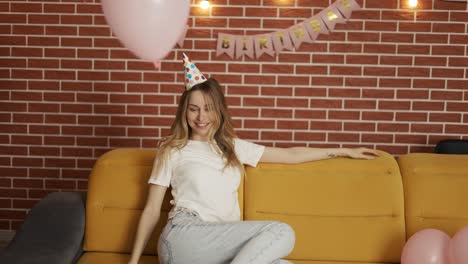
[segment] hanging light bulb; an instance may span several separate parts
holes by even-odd
[[[408,3],[409,6],[412,7],[416,7],[418,4],[418,0],[409,0]]]
[[[203,9],[208,9],[210,5],[208,0],[202,0],[200,4],[200,7]]]

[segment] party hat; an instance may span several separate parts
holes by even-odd
[[[183,53],[183,58],[185,77],[185,84],[186,90],[187,90],[191,89],[194,85],[205,82],[207,80],[199,70],[194,63],[193,64],[185,53]]]

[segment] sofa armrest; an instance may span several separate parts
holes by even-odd
[[[86,194],[77,192],[55,192],[48,195],[34,206],[27,216],[22,226],[18,231],[13,239],[4,251],[0,254],[0,263],[5,264],[71,264],[76,262],[83,252],[82,249],[85,226],[85,200]]]

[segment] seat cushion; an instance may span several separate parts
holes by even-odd
[[[418,231],[427,228],[435,228],[443,231],[452,236],[460,229],[468,224],[468,184],[468,155],[435,154],[429,153],[414,153],[404,155],[399,157],[398,161],[403,179],[405,195],[406,225],[408,238]]]
[[[346,158],[339,158],[292,165],[263,163],[254,168],[248,168],[245,180],[245,220],[277,220],[290,224],[296,232],[296,246],[288,258],[302,260],[316,260],[331,261],[380,262],[398,262],[405,240],[403,189],[400,172],[395,159],[388,153],[380,152],[382,156],[372,160],[358,160]]]
[[[93,252],[87,252],[80,258],[77,264],[102,264],[106,263],[113,264],[127,264],[130,258],[130,254],[107,253]],[[157,256],[148,255],[144,255],[139,259],[139,264],[158,264],[159,262]]]

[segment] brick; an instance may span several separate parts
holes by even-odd
[[[67,13],[75,13],[75,5],[73,4],[67,4],[61,3],[59,4],[44,4],[44,12],[49,13],[60,13],[58,14]]]
[[[421,121],[426,122],[427,120],[428,113],[420,113],[402,112],[397,112],[396,115],[396,121]]]
[[[51,147],[35,146],[31,146],[29,149],[29,153],[30,155],[47,156],[60,156],[60,148],[58,147]],[[46,169],[33,169],[35,170],[30,169],[29,171],[30,177],[42,178],[38,175],[32,172],[37,172],[41,170],[48,170]],[[60,173],[59,169],[58,171],[57,169],[58,173]]]
[[[268,107],[268,106],[272,107],[275,106],[275,103],[273,98],[249,98],[251,97],[247,98],[243,98],[243,105],[246,106],[264,106]]]
[[[363,44],[357,43],[329,43],[329,51],[332,52],[342,52],[359,53],[361,52]]]
[[[338,110],[330,110],[328,115],[328,119],[348,120],[359,120],[360,113],[358,112],[360,111],[352,111],[348,110],[344,111]]]
[[[262,22],[260,18],[254,19],[255,18],[250,19],[244,18],[229,18],[229,27],[232,28],[260,28]],[[264,23],[263,28],[267,28],[267,27]]]
[[[60,127],[57,125],[29,125],[29,132],[33,134],[56,134],[60,134]]]
[[[278,76],[278,82],[276,82],[280,85],[304,85],[308,86],[310,82],[308,76]]]
[[[433,46],[432,49],[432,54],[435,55],[464,55],[465,51],[464,50],[464,46],[452,46],[454,45],[447,46],[442,45],[438,46]]]
[[[396,70],[396,68],[392,67],[364,67],[364,75],[369,76],[395,76]]]
[[[312,85],[332,86],[342,86],[343,84],[343,78],[341,77],[312,77]]]
[[[349,32],[347,36],[349,42],[350,41],[371,42],[378,42],[379,40],[379,33],[368,32],[364,33],[360,32]]]
[[[233,7],[216,7],[214,5],[211,9],[211,15],[214,16],[230,16],[228,17],[242,16],[244,15],[243,8]],[[247,14],[247,16],[251,16],[249,15]]]
[[[451,78],[463,78],[464,76],[464,69],[445,68],[432,68],[432,77]]]
[[[398,90],[397,91],[397,98],[406,99],[428,99],[429,97],[429,90],[423,90],[405,89],[400,89]]]
[[[340,131],[343,129],[343,125],[341,121],[310,121],[310,130],[323,130],[330,131],[328,130]]]
[[[389,42],[396,43],[394,42],[401,43],[412,43],[414,39],[414,34],[408,33],[382,33],[381,40],[383,42]]]
[[[28,60],[28,67],[31,68],[59,68],[59,63],[61,62],[57,59],[36,59],[32,58]]]
[[[296,132],[295,131],[294,136],[295,141],[317,141],[322,142],[326,140],[326,135],[323,133],[304,132]]]
[[[435,22],[437,23],[433,23],[432,30],[434,32],[438,32],[457,33],[464,33],[465,31],[465,23],[459,23],[451,22],[450,24],[446,23],[439,23]]]
[[[81,36],[85,36],[96,37],[94,36],[104,37],[111,36],[111,29],[107,26],[100,27],[98,26],[80,26],[79,28],[78,35]]]
[[[400,22],[399,25],[399,31],[402,32],[431,32],[431,23],[415,22]]]
[[[44,37],[32,36],[28,36],[28,46],[58,46],[60,45],[60,41],[59,37]]]
[[[76,116],[74,115],[48,114],[46,114],[45,117],[45,123],[51,123],[68,124],[72,123],[72,124],[76,123]],[[56,111],[52,111],[52,113],[60,112],[58,110]]]
[[[398,45],[397,52],[399,54],[424,54],[429,55],[430,53],[430,46],[426,45]]]
[[[0,39],[0,45],[18,46],[22,46],[26,45],[26,37],[24,36],[1,36]]]
[[[312,62],[315,63],[324,63],[328,64],[333,63],[340,64],[344,63],[344,58],[346,58],[342,55],[323,55],[315,54],[313,55],[312,56]]]
[[[380,21],[378,22],[366,21],[365,26],[365,30],[368,31],[376,31],[380,32],[384,31],[395,32],[397,31],[397,23],[393,22],[384,22]]]
[[[409,132],[409,124],[405,123],[398,123],[392,122],[390,123],[378,123],[377,126],[377,131],[388,132]]]
[[[380,100],[378,104],[378,109],[385,110],[409,110],[411,105],[411,102],[409,101],[395,100]]]
[[[118,138],[114,138],[116,139],[111,138],[109,144],[111,147],[118,148],[138,148],[140,145],[140,139],[134,139]],[[151,136],[154,137],[154,136],[155,135]]]
[[[364,77],[365,78],[357,77],[346,77],[345,80],[345,86],[350,87],[375,87],[377,83],[377,79],[376,78],[372,78]]]
[[[429,121],[432,122],[445,122],[443,123],[449,122],[453,122],[460,123],[462,119],[462,115],[459,113],[429,113]]]
[[[416,34],[416,43],[428,43],[435,44],[433,43],[447,44],[448,42],[448,35],[446,34]]]
[[[4,14],[3,12],[1,17],[0,15],[0,23],[11,24],[25,24],[27,23],[27,19],[26,14]]]
[[[463,93],[458,91],[437,91],[433,90],[432,92],[431,90],[431,97],[429,97],[433,100],[444,100],[442,101],[453,100],[462,101],[463,97]]]
[[[18,113],[13,113],[13,122],[16,123],[42,123],[44,122],[44,118],[43,114],[32,114],[28,113],[24,114]]]
[[[430,69],[428,68],[409,67],[399,67],[398,70],[398,76],[402,76],[419,77],[429,77],[430,75]]]
[[[255,119],[249,120],[251,119],[248,119],[244,120],[244,127],[253,128],[275,128],[275,120],[263,120]]]
[[[158,113],[158,107],[156,106],[139,106],[133,105],[127,107],[127,114],[140,114],[157,115]],[[101,107],[100,111],[103,113],[110,110],[114,113],[119,114],[123,114],[125,110],[124,107]]]
[[[64,59],[60,61],[60,68],[79,69],[92,69],[92,61],[90,60],[76,60]]]
[[[445,86],[449,89],[466,89],[467,86],[468,88],[468,80],[447,80],[447,86]]]
[[[284,109],[272,109],[262,108],[261,113],[261,117],[266,117],[283,118],[292,118],[292,110]]]
[[[446,124],[445,127],[444,133],[450,134],[448,133],[455,134],[459,134],[464,135],[468,134],[468,125],[456,125]]]
[[[466,15],[466,12],[462,12],[452,11],[450,13],[450,21],[457,21],[464,22],[468,22],[468,19]]]
[[[84,115],[80,115],[79,117],[78,115],[78,124],[93,124],[104,125],[108,125],[109,123],[109,117],[107,116],[102,116],[92,115],[88,116]]]
[[[393,98],[394,96],[394,90],[389,90],[380,88],[378,89],[362,89],[362,98]]]
[[[359,142],[359,134],[355,133],[328,133],[328,135],[327,137],[329,142]]]
[[[360,64],[358,65],[367,64],[378,64],[378,56],[372,55],[347,55],[346,58],[346,63],[349,64]]]
[[[291,141],[292,139],[292,132],[279,132],[261,131],[261,139],[264,140],[269,140],[280,141],[282,140],[287,141]]]
[[[407,135],[403,134],[399,134],[395,135],[395,143],[408,143],[421,144],[425,145],[427,141],[427,135],[419,135],[409,134]]]
[[[468,58],[464,57],[463,58],[455,57],[450,57],[449,60],[448,66],[453,67],[468,67]]]
[[[441,124],[411,124],[411,132],[414,133],[442,133],[443,131],[443,127],[445,127]]]
[[[59,15],[41,14],[29,14],[28,17],[28,23],[31,24],[42,24],[46,25],[47,24],[49,25],[54,24],[59,25],[60,23],[60,17]]]
[[[18,167],[44,167],[44,159],[42,158],[33,158],[29,157],[25,158],[13,157],[13,163],[12,161],[13,166]]]
[[[468,108],[468,102],[447,102],[447,111],[464,112],[466,112]]]
[[[374,111],[363,111],[362,114],[362,120],[377,120],[375,121],[384,120],[393,120],[394,115],[393,112],[386,112],[378,111],[380,112]]]
[[[78,126],[79,127],[71,126],[62,126],[61,133],[64,135],[92,135],[93,133],[93,129],[92,127]]]
[[[329,91],[329,97],[357,97],[359,98],[361,93],[359,89],[336,89],[330,88]]]
[[[445,57],[438,57],[432,56],[428,57],[424,56],[415,56],[415,65],[426,66],[446,66],[447,62],[447,58]]]
[[[376,124],[372,123],[353,122],[344,122],[344,130],[347,131],[375,131]]]
[[[378,133],[380,134],[362,134],[361,138],[362,142],[381,143],[393,143],[393,135],[384,134]]]
[[[245,17],[250,17],[248,18],[257,17],[277,17],[278,13],[278,9],[276,8],[266,8],[264,7],[260,8],[250,7],[246,7],[245,10]]]
[[[121,114],[125,113],[125,106],[117,105],[107,105],[95,104],[93,105],[94,109],[94,113],[98,113],[115,114]],[[133,106],[133,108],[135,107],[137,106]]]
[[[353,66],[330,66],[330,75],[361,75],[361,67]]]
[[[62,189],[75,190],[76,188],[76,181],[72,180],[46,180],[45,183],[45,188],[50,189]]]
[[[445,86],[445,80],[441,79],[415,79],[413,82],[413,87],[416,88],[444,88]]]
[[[347,109],[375,109],[376,107],[376,101],[372,100],[353,100],[347,99],[343,102],[345,103],[344,106]]]

